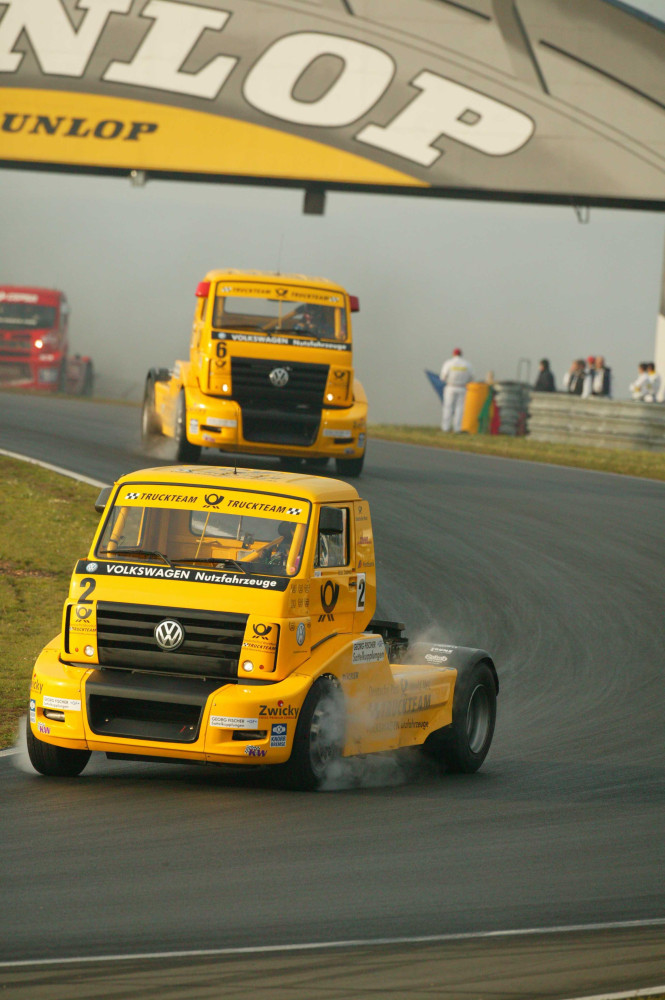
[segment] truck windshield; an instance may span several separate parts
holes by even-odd
[[[208,510],[195,511],[162,507],[133,505],[115,505],[96,548],[96,556],[101,558],[136,561],[141,560],[180,565],[230,566],[249,575],[294,576],[300,568],[307,528],[305,524],[276,518],[248,516]]]
[[[346,312],[342,305],[325,305],[279,298],[245,297],[237,295],[221,295],[216,296],[213,317],[213,327],[220,329],[259,332],[268,335],[283,334],[306,337],[310,339],[347,341]]]
[[[29,303],[0,302],[0,327],[6,330],[17,330],[54,328],[56,324],[56,307]]]

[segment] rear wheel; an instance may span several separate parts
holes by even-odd
[[[290,759],[283,767],[283,774],[288,787],[304,790],[315,790],[321,787],[329,775],[334,764],[341,758],[344,742],[345,719],[342,693],[333,680],[323,676],[314,683],[300,712]]]
[[[54,746],[36,738],[28,722],[26,737],[28,753],[32,765],[39,773],[49,776],[71,777],[79,775],[83,771],[89,760],[92,753],[88,750],[76,750]]]
[[[201,446],[190,443],[187,437],[187,429],[186,402],[184,390],[181,390],[177,403],[175,425],[176,460],[180,462],[194,463],[199,462],[202,450]]]
[[[348,459],[339,458],[335,458],[336,470],[339,475],[345,478],[354,478],[360,475],[364,464],[365,452],[360,457]]]
[[[449,771],[471,773],[479,769],[488,753],[492,741],[496,719],[496,689],[493,675],[487,663],[482,661],[477,663],[467,672],[462,672],[457,679],[454,696],[452,724],[431,734],[424,746],[425,752],[441,761]]]

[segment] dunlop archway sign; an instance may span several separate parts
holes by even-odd
[[[381,190],[665,208],[665,26],[616,0],[259,0],[4,0],[0,5],[0,160],[3,165],[250,181],[311,187]]]

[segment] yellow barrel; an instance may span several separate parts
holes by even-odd
[[[467,384],[467,388],[461,430],[474,434],[478,433],[478,417],[487,398],[490,388],[489,384],[484,382],[472,382]]]

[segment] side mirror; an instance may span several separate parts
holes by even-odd
[[[344,512],[341,508],[323,507],[320,512],[319,525],[319,533],[326,535],[339,535],[343,534],[344,528]]]
[[[99,513],[103,513],[112,493],[112,486],[107,486],[102,489],[95,503],[95,510]]]

